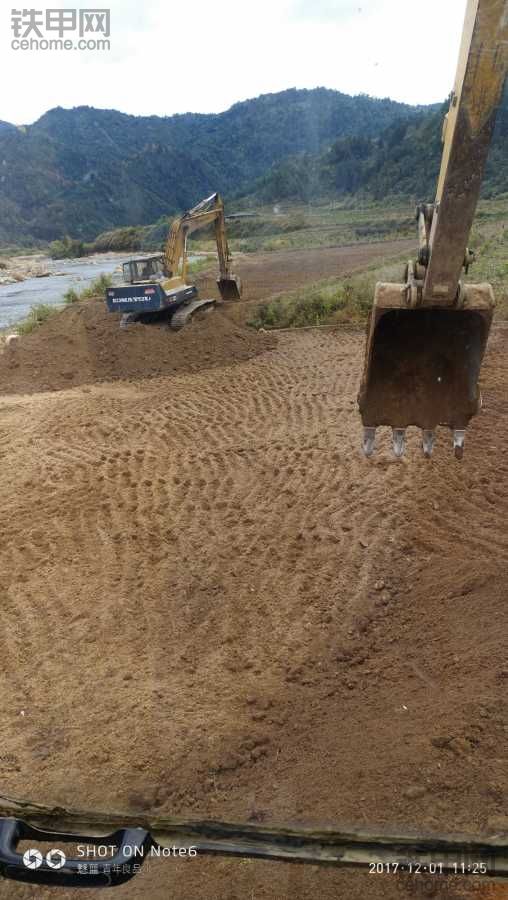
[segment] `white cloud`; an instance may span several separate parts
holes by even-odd
[[[313,87],[321,85],[354,94],[362,92],[417,103],[443,100],[452,87],[466,0],[427,0],[424,7],[416,0],[263,0],[241,5],[235,0],[193,0],[192,5],[156,0],[111,0],[111,51],[14,51],[11,47],[10,15],[11,3],[2,10],[0,77],[3,88],[0,104],[0,119],[21,123],[32,121],[52,106],[90,105],[138,114],[168,115],[185,111],[218,112],[245,98],[290,87]],[[59,0],[59,5],[72,8],[72,2]]]
[[[339,21],[343,24],[348,18],[360,15],[372,4],[367,3],[362,5],[361,0],[350,0],[350,3],[345,0],[314,0],[314,2],[309,2],[309,0],[294,0],[290,8],[290,12],[294,18],[298,19],[332,23]]]

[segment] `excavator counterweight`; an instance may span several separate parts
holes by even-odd
[[[456,82],[445,123],[443,155],[435,204],[419,204],[416,213],[419,237],[418,259],[408,263],[403,284],[378,283],[369,320],[364,371],[358,401],[364,428],[363,450],[368,457],[374,451],[376,427],[386,425],[393,427],[393,450],[398,457],[404,453],[405,428],[412,425],[422,429],[424,455],[432,454],[436,427],[443,424],[452,430],[455,456],[462,457],[466,427],[482,405],[478,381],[493,315],[494,297],[490,284],[465,285],[461,280],[462,270],[467,271],[475,257],[467,247],[479,196],[482,179],[507,72],[508,46],[508,0],[468,0]]]

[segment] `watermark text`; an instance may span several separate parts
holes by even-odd
[[[111,45],[110,39],[111,31],[111,16],[110,9],[48,9],[44,10],[30,9],[13,9],[11,11],[12,49],[17,50],[43,51],[54,50],[109,50]]]

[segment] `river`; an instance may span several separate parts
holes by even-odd
[[[79,291],[86,287],[101,274],[112,274],[129,256],[120,256],[116,254],[102,254],[87,259],[77,260],[49,260],[43,264],[49,271],[66,273],[65,274],[40,278],[29,278],[22,282],[6,285],[0,285],[0,329],[5,328],[26,316],[33,305],[41,303],[52,305],[62,305],[64,293],[71,287]]]

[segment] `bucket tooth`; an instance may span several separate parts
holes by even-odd
[[[422,432],[422,441],[423,451],[426,458],[430,458],[432,455],[434,447],[436,435],[434,430],[428,429],[424,429]]]
[[[463,459],[465,437],[466,431],[462,429],[455,429],[453,432],[453,440],[454,452],[456,459]]]
[[[363,432],[363,451],[366,457],[371,457],[374,451],[375,447],[376,427],[364,427]]]
[[[393,451],[396,457],[400,458],[404,455],[405,449],[405,438],[406,430],[399,428],[394,428],[392,431],[392,435]]]

